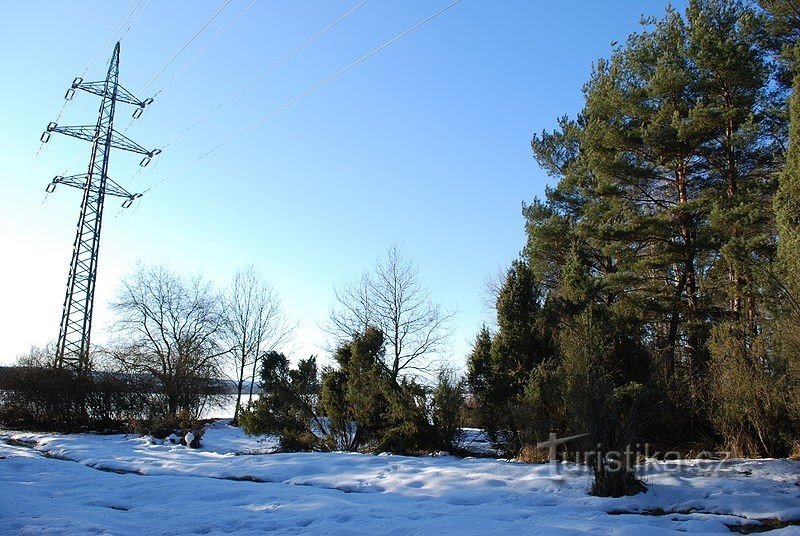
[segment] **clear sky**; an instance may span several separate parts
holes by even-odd
[[[132,208],[121,213],[117,198],[107,199],[101,244],[93,340],[104,344],[112,315],[107,308],[123,276],[139,262],[165,264],[184,275],[201,274],[223,287],[238,267],[254,264],[280,293],[287,313],[298,325],[291,350],[296,358],[323,351],[325,338],[320,329],[333,302],[333,287],[359,274],[394,242],[419,265],[421,277],[440,304],[457,311],[449,359],[460,368],[477,329],[492,316],[486,305],[485,281],[517,256],[524,243],[521,203],[542,195],[548,179],[531,158],[531,134],[554,127],[557,117],[578,112],[592,62],[611,53],[611,42],[638,30],[640,15],[663,14],[664,0],[562,1],[557,2],[466,0],[199,162],[193,160],[345,66],[448,4],[450,0],[370,0],[330,31],[170,145],[153,165],[137,173],[138,156],[114,151],[109,175],[133,192],[155,186]],[[120,82],[143,99],[162,89],[150,110],[125,133],[148,149],[162,146],[221,102],[360,1],[356,0],[259,0],[185,69],[181,68],[253,0],[233,0],[144,92],[140,91],[222,4],[222,0],[172,1],[29,1],[4,3],[0,31],[4,83],[0,87],[0,252],[0,365],[56,338],[80,198],[79,192],[62,186],[44,202],[44,187],[55,174],[86,172],[89,144],[55,134],[37,159],[41,130],[58,115],[66,88],[93,61],[117,21],[133,6],[141,11],[122,39]],[[60,125],[94,124],[98,98],[80,92],[65,110]],[[103,79],[110,50],[108,45],[85,79]],[[126,129],[132,109],[119,105],[117,130]]]

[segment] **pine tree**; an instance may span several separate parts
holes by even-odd
[[[422,386],[415,381],[405,378],[398,382],[390,369],[384,366],[385,339],[381,330],[368,326],[363,334],[357,334],[351,341],[340,346],[334,354],[339,369],[329,369],[323,373],[321,407],[330,424],[328,430],[333,448],[374,452],[388,451],[398,453],[431,451],[440,447],[439,438],[427,417],[426,393]]]
[[[759,375],[783,370],[771,332],[775,298],[769,279],[775,255],[775,220],[771,207],[776,191],[775,177],[781,163],[780,88],[773,83],[779,75],[767,50],[764,17],[750,5],[736,0],[692,0],[683,15],[670,7],[662,19],[645,19],[645,29],[617,47],[609,59],[599,61],[584,89],[586,104],[576,120],[560,119],[557,130],[534,137],[532,146],[537,162],[559,182],[546,192],[546,199],[526,206],[526,258],[547,292],[547,321],[563,334],[576,318],[592,310],[591,321],[603,325],[604,346],[615,357],[606,364],[615,376],[614,390],[637,384],[664,389],[685,420],[661,423],[675,436],[684,425],[688,434],[712,433],[707,422],[709,365],[722,362],[710,350],[725,347],[711,331],[714,325],[736,325],[725,333],[742,333],[739,343],[745,347],[756,339],[769,345],[765,352],[740,352]],[[563,363],[568,357],[562,338],[556,355]],[[796,239],[794,227],[790,240],[778,239],[781,252]],[[780,228],[786,205],[776,204]],[[794,35],[800,28],[797,13],[790,26]],[[783,174],[781,192],[793,182]],[[800,191],[785,195],[791,203]],[[786,349],[792,340],[783,332]]]
[[[478,417],[490,438],[517,452],[524,446],[524,436],[531,435],[522,432],[531,426],[523,399],[529,379],[535,368],[553,355],[552,336],[544,318],[545,292],[531,269],[522,259],[513,262],[506,274],[506,278],[498,294],[496,303],[498,332],[492,337],[484,326],[478,335],[472,352],[468,360],[468,380],[478,405]]]
[[[717,297],[715,307],[727,318],[748,319],[753,330],[758,329],[757,320],[760,312],[759,295],[763,286],[763,272],[774,256],[774,220],[767,201],[774,196],[779,147],[775,141],[768,112],[779,106],[768,86],[772,70],[759,43],[763,38],[764,19],[750,8],[736,2],[709,2],[709,5],[692,5],[688,11],[690,56],[697,74],[702,101],[695,106],[695,112],[708,136],[702,147],[702,156],[712,204],[708,222],[721,258],[714,263],[710,276]]]
[[[608,62],[600,62],[585,90],[587,126],[583,143],[588,165],[596,176],[598,201],[592,204],[591,218],[598,222],[595,238],[603,243],[605,252],[617,260],[617,287],[636,300],[653,302],[662,311],[670,311],[666,318],[659,314],[657,330],[667,370],[674,370],[675,360],[687,361],[695,372],[702,368],[705,351],[702,324],[704,300],[701,264],[708,254],[709,238],[705,222],[708,203],[698,156],[705,133],[693,110],[700,97],[686,52],[688,27],[680,14],[669,8],[664,19],[653,22],[653,30],[630,36],[626,46],[617,50]]]
[[[491,355],[493,368],[497,375],[502,376],[507,383],[506,390],[514,395],[519,394],[532,369],[553,353],[549,334],[542,320],[542,309],[545,298],[542,287],[527,263],[521,260],[515,260],[507,271],[505,280],[498,294],[496,305],[498,330],[492,342]]]
[[[314,432],[325,428],[317,410],[321,387],[315,356],[300,360],[296,369],[291,368],[289,360],[284,354],[271,350],[261,357],[262,366],[259,399],[244,410],[241,415],[241,424],[246,433],[255,435],[262,434],[271,434],[279,436],[281,449],[286,451],[309,450],[323,447],[319,438]]]
[[[505,408],[506,394],[502,389],[494,369],[492,361],[492,339],[488,328],[484,325],[477,335],[471,352],[467,359],[467,382],[470,387],[476,409],[478,423],[493,441],[497,441]]]
[[[800,430],[800,327],[800,246],[800,165],[800,72],[800,12],[793,3],[774,0],[759,0],[768,15],[769,47],[779,60],[779,75],[777,79],[783,86],[791,88],[788,113],[789,140],[785,166],[779,177],[779,184],[774,206],[777,226],[778,244],[777,283],[778,290],[776,304],[778,323],[779,353],[785,358],[795,438]]]
[[[775,210],[777,222],[778,238],[778,252],[782,274],[790,300],[796,303],[796,308],[800,309],[800,74],[794,77],[793,92],[790,98],[789,132],[789,144],[785,167],[780,176],[778,193],[775,200]]]
[[[559,131],[533,138],[534,153],[542,167],[562,180],[548,192],[547,202],[527,207],[529,256],[550,250],[549,276],[561,274],[570,253],[565,244],[554,248],[557,231],[572,238],[570,248],[577,248],[596,276],[606,303],[630,311],[629,320],[650,332],[653,352],[666,386],[679,397],[699,398],[708,359],[707,344],[711,322],[723,316],[744,314],[755,318],[762,284],[757,277],[773,254],[772,219],[767,205],[773,193],[778,147],[772,139],[772,119],[763,112],[777,106],[769,87],[770,68],[758,44],[762,22],[750,7],[736,1],[698,0],[691,2],[684,16],[669,7],[663,20],[648,19],[649,30],[633,35],[607,60],[599,61],[585,89],[586,105],[577,122],[561,121]]]

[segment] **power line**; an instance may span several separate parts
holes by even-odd
[[[122,34],[117,41],[120,41],[129,33],[132,28],[134,24],[149,5],[152,0],[147,0],[147,1],[142,8],[128,26],[126,30]]]
[[[110,42],[119,30],[123,27],[125,23],[136,10],[143,0],[130,0],[128,5],[117,20],[101,43],[100,48],[95,52],[87,65],[83,70],[80,76],[81,79],[95,65]],[[41,141],[34,156],[29,175],[29,179],[32,177],[36,169],[40,157],[43,153],[45,148],[45,142]],[[54,122],[58,123],[63,115],[71,100],[66,97],[56,115]],[[44,198],[43,203],[47,200],[47,193]]]
[[[215,113],[229,102],[240,95],[266,76],[275,70],[321,37],[340,22],[362,7],[369,0],[362,0],[362,1],[330,23],[316,34],[297,47],[246,84],[226,97],[220,103],[176,135],[163,146],[162,150],[166,148],[195,128],[206,119]]]
[[[119,84],[119,65],[120,43],[116,42],[104,82],[74,82],[72,87],[101,97],[101,101],[96,126],[59,126],[55,123],[50,123],[42,138],[45,143],[53,132],[88,141],[92,144],[88,172],[79,175],[55,177],[46,189],[50,193],[60,184],[83,190],[83,199],[74,242],[55,358],[57,368],[71,367],[81,376],[88,371],[90,340],[95,293],[101,229],[106,196],[115,196],[127,199],[122,206],[129,206],[141,194],[132,194],[108,177],[109,160],[112,148],[145,155],[142,165],[155,155],[155,151],[149,151],[138,144],[114,131],[113,125],[117,104],[124,103],[143,108],[148,104],[137,98]],[[97,88],[100,83],[103,90]]]
[[[170,178],[184,171],[192,165],[232,142],[263,123],[278,113],[355,67],[381,51],[447,11],[461,2],[463,0],[455,0],[450,4],[379,46],[336,72],[267,114],[229,138],[199,156],[192,161],[166,176],[156,183],[146,189],[142,193],[146,193],[163,183]]]
[[[177,70],[155,93],[152,98],[154,99],[166,89],[180,74],[200,57],[203,53],[208,48],[229,29],[248,11],[256,4],[258,0],[253,0],[241,11],[221,30],[216,34],[188,61]],[[127,132],[137,118],[132,118],[122,132]]]
[[[167,62],[139,92],[142,92],[165,71],[168,67],[206,28],[232,0],[225,0],[221,6],[217,10],[195,33]]]
[[[92,56],[80,76],[85,76],[89,69],[95,65],[97,60],[102,54],[105,49],[119,30],[123,27],[124,21],[128,19],[138,6],[142,0],[130,0],[127,6],[115,23],[101,42],[100,47]]]
[[[176,77],[192,64],[202,53],[232,26],[248,11],[256,4],[258,0],[253,0],[220,31],[211,38],[194,56],[175,72],[172,76],[156,93],[154,97],[161,93],[168,85],[174,81]]]
[[[131,29],[141,14],[147,7],[151,0],[147,0],[140,10],[139,8],[144,0],[135,0],[137,2],[134,5],[134,0],[131,0],[129,6],[133,5],[133,7],[121,16],[111,30],[102,43],[100,48],[95,54],[90,62],[80,76],[83,77],[96,66],[109,46],[124,37]],[[127,28],[123,34],[118,39],[117,36],[123,27],[124,29],[127,23]],[[135,13],[137,15],[131,20]]]

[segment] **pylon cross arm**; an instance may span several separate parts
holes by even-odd
[[[90,371],[89,349],[100,237],[105,195],[124,197],[123,207],[129,207],[140,194],[132,194],[108,177],[108,171],[111,149],[115,148],[145,155],[140,165],[146,165],[160,150],[149,151],[113,129],[116,103],[123,102],[135,105],[134,118],[141,116],[143,110],[153,99],[139,100],[118,84],[120,46],[117,42],[111,58],[105,82],[85,82],[80,78],[76,78],[65,96],[69,100],[78,89],[101,96],[101,101],[96,124],[92,126],[59,126],[54,122],[50,123],[40,139],[44,143],[48,142],[52,131],[91,142],[91,153],[87,173],[76,175],[55,177],[48,187],[49,192],[59,184],[82,189],[84,193],[75,236],[54,364],[60,368],[68,366],[82,374]]]
[[[153,156],[153,151],[147,149],[113,129],[112,134],[111,145],[112,147],[148,156]]]
[[[99,191],[99,182],[95,182],[89,183],[90,174],[86,173],[68,176],[55,176],[50,185],[55,185],[62,184],[68,186],[84,190],[87,186],[93,191]],[[107,181],[105,187],[105,194],[108,195],[130,199],[135,199],[142,196],[139,194],[135,194],[130,192],[109,177],[106,177]]]
[[[74,126],[58,126],[54,123],[51,123],[46,130],[49,132],[54,132],[81,139],[88,141],[95,141],[96,135],[96,128],[94,125]]]
[[[88,125],[76,126],[59,126],[52,122],[47,128],[47,132],[54,132],[81,139],[92,142],[96,141],[96,136],[97,127]],[[148,156],[154,156],[154,151],[145,148],[119,132],[112,130],[111,137],[111,147],[120,149]]]
[[[117,84],[116,101],[141,107],[145,107],[152,99],[141,100],[135,96],[121,85]],[[81,82],[73,85],[73,88],[78,89],[100,96],[112,96],[107,94],[106,83],[105,81],[96,81],[94,82]]]

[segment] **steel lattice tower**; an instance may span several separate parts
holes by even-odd
[[[92,142],[91,153],[87,174],[55,177],[47,188],[48,193],[54,191],[58,184],[63,184],[83,190],[83,199],[74,242],[55,357],[55,363],[58,368],[70,367],[80,373],[86,372],[89,361],[89,348],[100,237],[105,196],[110,195],[125,198],[122,206],[126,208],[142,194],[132,194],[108,177],[109,160],[112,147],[144,155],[140,165],[145,166],[160,150],[149,151],[113,129],[116,104],[120,102],[136,106],[133,117],[138,118],[152,99],[140,100],[118,84],[120,43],[116,43],[105,80],[96,82],[84,82],[82,78],[76,78],[64,97],[70,100],[78,89],[101,97],[101,101],[96,126],[60,126],[51,122],[42,136],[42,142],[47,142],[52,131]]]

